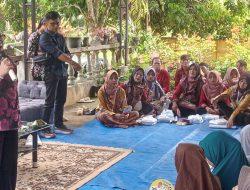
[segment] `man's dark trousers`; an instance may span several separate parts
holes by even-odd
[[[54,109],[53,117],[54,119],[54,126],[60,128],[63,124],[63,119],[64,105],[66,101],[67,93],[67,77],[58,77],[51,73],[49,75],[45,76],[44,81],[45,81],[46,89],[46,96],[44,110],[43,120],[48,123],[49,123],[52,110]]]

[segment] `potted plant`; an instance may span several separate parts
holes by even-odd
[[[81,47],[82,39],[85,33],[85,31],[83,27],[72,27],[72,26],[69,22],[69,20],[63,20],[62,18],[60,31],[65,37],[65,41],[67,45],[68,48],[77,48]]]
[[[91,39],[92,37],[91,44],[94,45],[104,45],[108,44],[111,34],[111,30],[107,27],[96,27],[96,29],[95,27],[91,33]]]

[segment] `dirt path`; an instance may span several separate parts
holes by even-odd
[[[83,106],[87,107],[91,109],[94,109],[97,105],[97,101],[95,98],[95,102],[89,103],[76,103],[73,105],[65,107],[64,112],[64,117],[68,119],[68,121],[64,122],[67,126],[72,127],[79,127],[90,121],[94,119],[96,117],[93,115],[85,115],[79,116],[76,114],[77,110]]]

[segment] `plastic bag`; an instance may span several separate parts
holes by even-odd
[[[157,121],[160,122],[168,122],[166,123],[174,121],[175,119],[174,115],[172,111],[173,110],[165,110],[158,116],[157,117]]]
[[[141,118],[141,124],[146,125],[155,125],[157,123],[157,119],[152,116],[153,115],[149,115],[147,116],[143,116],[145,117]]]
[[[219,115],[209,114],[203,114],[202,116],[204,120],[212,120],[219,119]]]
[[[226,129],[234,129],[238,128],[234,125],[230,128],[227,128],[227,125],[226,124],[220,125],[222,124],[218,125],[214,124],[209,124],[209,128],[215,128]]]
[[[188,120],[192,121],[191,122],[191,123],[198,124],[199,124],[204,122],[202,116],[198,114],[194,115],[192,115],[188,116]]]
[[[210,120],[209,123],[209,124],[220,125],[226,125],[227,124],[227,120],[223,118],[221,118],[219,119]]]

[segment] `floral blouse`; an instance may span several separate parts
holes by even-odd
[[[20,126],[20,114],[18,98],[17,85],[18,85],[17,81],[13,82],[11,80],[9,76],[8,75],[3,78],[5,79],[0,79],[0,132],[3,131],[15,130],[16,129]]]

